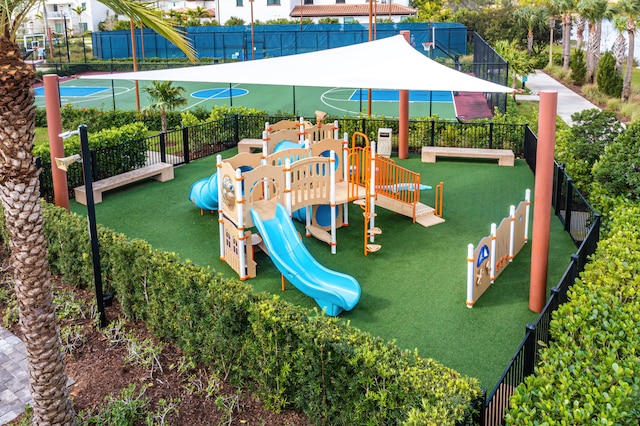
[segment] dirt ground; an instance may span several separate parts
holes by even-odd
[[[147,386],[142,397],[148,399],[149,412],[157,412],[161,398],[172,403],[175,408],[162,421],[159,415],[153,424],[178,425],[309,425],[308,417],[293,411],[285,411],[278,414],[266,409],[259,400],[248,392],[243,392],[227,384],[216,381],[208,382],[206,373],[180,372],[176,366],[180,364],[181,352],[177,347],[156,341],[164,347],[158,358],[162,371],[156,369],[151,376],[149,369],[125,362],[128,351],[125,343],[115,345],[102,333],[91,327],[89,319],[75,321],[86,331],[86,342],[65,358],[67,374],[74,382],[69,389],[77,413],[83,410],[98,410],[106,405],[105,398],[112,394],[116,395],[130,384],[136,384],[136,396]],[[143,324],[127,323],[125,329],[140,341],[152,337]],[[123,315],[116,301],[113,306],[106,308],[107,317],[111,323]],[[92,293],[86,291],[75,294],[86,299],[93,297]],[[17,324],[10,329],[17,337],[22,334]],[[202,390],[208,383],[214,383],[208,395]],[[0,305],[0,313],[5,308]]]

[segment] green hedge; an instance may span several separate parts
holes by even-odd
[[[640,263],[640,204],[619,206],[612,214],[608,237],[600,242],[593,261],[587,265],[579,280],[569,292],[569,300],[555,312],[551,324],[552,341],[547,349],[541,352],[539,365],[534,374],[518,387],[510,402],[510,408],[507,414],[507,424],[522,425],[560,424],[591,425],[637,425],[640,417],[640,275],[637,270]]]
[[[281,301],[277,296],[254,293],[249,285],[234,279],[224,279],[213,270],[178,261],[177,254],[155,250],[146,242],[128,238],[99,226],[99,234],[105,290],[114,292],[128,318],[143,320],[156,336],[179,345],[194,362],[207,364],[220,377],[240,385],[253,386],[271,409],[295,408],[305,413],[318,424],[334,425],[365,425],[422,424],[447,425],[466,424],[482,391],[476,379],[464,378],[453,370],[352,327],[343,321]],[[45,203],[44,212],[51,270],[66,282],[83,287],[92,282],[92,266],[85,218]]]

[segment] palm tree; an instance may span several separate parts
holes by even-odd
[[[150,105],[145,109],[155,110],[156,109],[160,110],[161,116],[161,125],[163,134],[167,132],[167,120],[166,111],[175,109],[175,108],[186,105],[189,101],[183,96],[184,88],[179,86],[176,87],[172,86],[172,81],[153,81],[152,85],[143,87],[145,88],[143,89],[154,103]]]
[[[525,26],[527,30],[527,48],[528,52],[533,52],[534,32],[536,29],[540,29],[546,27],[548,16],[547,10],[542,7],[531,5],[526,5],[516,10],[515,17],[517,22],[521,25]]]
[[[516,40],[509,41],[503,40],[499,40],[494,46],[496,51],[504,60],[508,62],[509,71],[512,75],[513,100],[516,101],[516,93],[517,75],[523,76],[532,72],[534,68],[532,64],[532,61],[528,53],[519,49],[518,44]]]
[[[608,16],[608,7],[607,0],[579,0],[576,7],[581,16],[587,20],[589,29],[589,37],[587,42],[586,57],[586,65],[587,69],[586,80],[587,83],[594,83],[597,66],[600,55],[601,37],[601,26],[602,20]]]
[[[585,19],[581,16],[577,15],[574,20],[575,20],[576,30],[576,49],[581,49],[584,39],[584,31],[586,28],[587,23]]]
[[[16,37],[29,12],[41,0],[3,0],[0,10],[0,142],[0,194],[10,240],[11,255],[10,259],[27,357],[33,406],[34,424],[73,424],[75,415],[66,386],[67,382],[53,305],[51,276],[47,259],[47,244],[43,228],[38,171],[35,166],[32,150],[34,137],[36,112],[33,87],[35,76],[33,69],[22,60]],[[147,24],[179,47],[194,61],[195,57],[193,49],[186,39],[145,7],[125,0],[101,0],[104,4],[120,14],[132,17]]]
[[[80,5],[70,9],[73,11],[78,15],[79,19],[79,33],[82,34],[84,33],[84,30],[82,26],[82,21],[81,17],[82,13],[86,11],[86,6]]]
[[[626,31],[626,26],[627,22],[626,18],[617,15],[614,19],[614,27],[617,31],[617,35],[612,46],[612,53],[616,61],[615,64],[615,68],[619,75],[622,75],[622,70],[624,61],[626,57],[627,51],[627,42],[624,36],[624,32]]]
[[[563,69],[569,69],[571,51],[570,46],[571,31],[573,23],[573,19],[572,14],[576,6],[576,0],[551,0],[551,5],[556,9],[560,11],[562,15],[562,47]]]
[[[623,80],[623,88],[621,98],[623,102],[628,102],[630,96],[632,73],[634,66],[635,42],[636,22],[640,17],[640,3],[636,0],[621,0],[615,8],[618,15],[626,17],[626,27],[628,43],[628,47],[626,68]]]

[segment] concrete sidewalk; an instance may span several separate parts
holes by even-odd
[[[14,419],[24,411],[25,405],[31,401],[31,397],[29,385],[29,379],[27,371],[27,358],[23,342],[17,337],[3,327],[0,327],[0,425],[5,424]]]
[[[557,115],[569,125],[574,125],[570,115],[588,109],[601,109],[589,101],[563,85],[542,71],[536,70],[535,73],[529,75],[525,86],[534,94],[530,95],[516,95],[516,99],[522,101],[539,101],[538,93],[541,91],[554,91],[558,93]]]

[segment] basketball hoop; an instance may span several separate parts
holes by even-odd
[[[424,51],[431,51],[433,48],[433,42],[422,42],[422,44]]]

